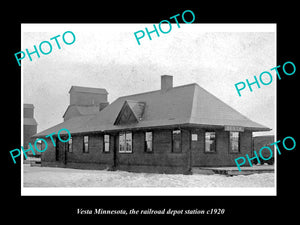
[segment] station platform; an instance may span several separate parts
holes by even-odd
[[[192,173],[195,174],[202,174],[211,175],[216,174],[229,175],[248,175],[258,173],[274,173],[275,168],[274,165],[256,165],[252,167],[248,166],[249,167],[241,167],[241,171],[239,171],[237,167],[193,167],[192,169]]]

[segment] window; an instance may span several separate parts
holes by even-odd
[[[68,142],[68,152],[73,152],[72,139],[71,137]]]
[[[126,132],[126,151],[128,152],[132,152],[132,133],[130,132]]]
[[[89,137],[88,136],[84,136],[83,143],[84,141],[83,146],[83,151],[84,153],[88,153],[89,151],[89,147],[88,149],[89,145]]]
[[[121,153],[122,152],[126,152],[125,147],[125,132],[121,132],[120,134],[119,132],[119,152]]]
[[[145,151],[148,152],[153,152],[152,141],[152,132],[145,132]]]
[[[105,134],[104,137],[104,152],[109,152],[110,151],[109,147],[110,149],[110,136],[107,134]]]
[[[181,131],[179,130],[173,130],[172,133],[172,152],[177,153],[178,153],[182,152],[181,145]]]
[[[198,134],[192,133],[191,136],[191,140],[194,141],[198,141]]]
[[[122,153],[132,153],[132,133],[130,132],[120,132],[119,135],[119,152]]]
[[[215,152],[216,150],[216,136],[215,132],[205,132],[205,152]]]
[[[237,153],[239,152],[239,132],[229,132],[230,134],[230,152]]]

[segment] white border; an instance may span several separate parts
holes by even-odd
[[[274,149],[275,157],[275,167],[274,178],[275,187],[267,188],[235,188],[231,187],[225,188],[220,188],[216,187],[212,188],[143,188],[115,188],[117,187],[103,188],[102,187],[96,188],[43,188],[37,187],[35,188],[23,187],[23,157],[21,157],[21,195],[24,196],[100,196],[277,196],[277,153]],[[271,24],[198,24],[203,31],[204,32],[275,32],[275,54],[276,66],[277,64],[277,26],[276,22]],[[21,49],[23,49],[23,32],[35,32],[66,31],[65,26],[72,27],[72,31],[80,30],[81,31],[85,31],[94,30],[94,26],[99,24],[21,24]],[[23,90],[23,70],[21,66],[21,136],[21,143],[23,147]],[[275,79],[275,141],[277,141],[277,90],[277,79]],[[124,26],[118,26],[118,29],[128,30],[128,26],[137,27],[141,24],[121,24]],[[100,24],[102,25],[108,26],[108,29],[113,29],[113,24]],[[194,26],[185,26],[185,29],[194,29]]]
[[[217,187],[211,188],[199,188],[195,187],[185,188],[178,188],[174,187],[170,188],[149,188],[141,187],[120,188],[114,187],[84,188],[80,187],[68,188],[63,188],[59,187],[55,188],[38,188],[33,187],[29,188],[23,188],[21,191],[21,195],[38,196],[276,196],[276,191],[273,187],[263,188],[246,188],[232,187],[222,188]]]

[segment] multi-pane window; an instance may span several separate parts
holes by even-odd
[[[126,145],[125,136],[125,132],[120,132],[119,135],[119,151],[120,153],[125,152],[126,152],[126,147],[125,143]]]
[[[239,132],[230,132],[230,152],[238,153],[239,151]]]
[[[104,152],[109,152],[110,151],[109,147],[110,149],[110,136],[107,134],[105,134],[104,137]]]
[[[83,151],[84,153],[88,153],[89,151],[89,137],[88,136],[84,136],[83,141]]]
[[[126,132],[126,136],[125,134],[126,138],[125,137],[126,141],[126,148],[127,152],[131,153],[132,151],[132,133],[130,132]]]
[[[152,132],[145,132],[145,151],[147,152],[151,152],[153,151],[152,142],[153,144],[152,139],[153,141],[152,137],[153,138],[152,136]]]
[[[132,132],[120,132],[119,135],[119,152],[122,153],[132,153]]]
[[[172,133],[172,152],[178,153],[182,152],[181,145],[181,130],[173,130]]]
[[[71,137],[68,142],[68,152],[73,152],[72,139]]]
[[[215,152],[216,150],[216,136],[215,132],[205,132],[205,152]]]

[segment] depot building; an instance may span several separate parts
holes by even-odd
[[[247,118],[195,83],[181,86],[173,87],[173,76],[163,75],[161,79],[161,89],[149,92],[141,93],[120,97],[110,104],[107,101],[107,91],[102,88],[92,88],[72,86],[69,92],[70,96],[70,104],[63,115],[64,122],[32,136],[42,138],[63,128],[69,130],[72,137],[68,142],[60,142],[56,136],[56,147],[49,143],[46,151],[41,154],[41,166],[53,166],[90,169],[105,169],[144,172],[173,173],[190,173],[194,167],[225,166],[236,166],[234,159],[247,154],[252,156],[252,133],[259,131],[269,131],[270,129]]]

